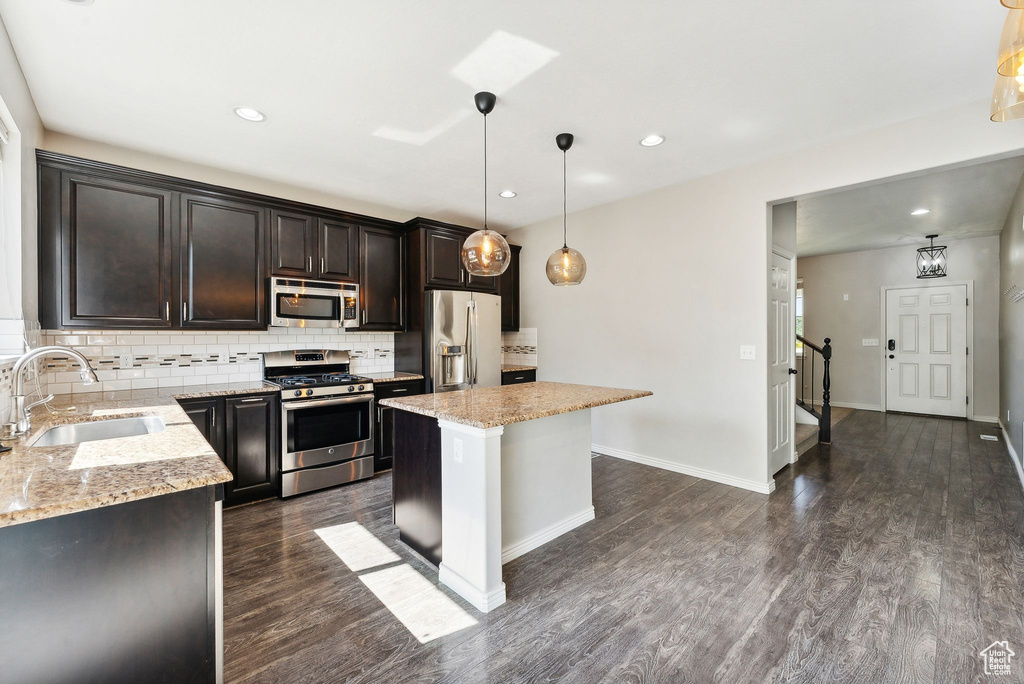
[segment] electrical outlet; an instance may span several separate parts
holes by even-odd
[[[119,358],[119,367],[122,369],[128,369],[132,368],[134,362],[134,358],[132,354],[122,354]]]
[[[755,346],[751,345],[742,345],[740,348],[740,360],[755,360]]]
[[[879,347],[879,339],[870,339],[866,338],[862,340],[862,346],[867,347]]]
[[[453,438],[453,460],[457,463],[463,463],[463,441],[459,438],[455,437],[457,438]]]

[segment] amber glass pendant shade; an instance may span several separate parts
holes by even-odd
[[[1012,77],[997,76],[996,84],[994,88],[991,109],[991,120],[995,122],[1006,122],[1024,118],[1024,76]]]
[[[1001,0],[1001,4],[1005,7],[1012,9],[1024,9],[1024,0]]]
[[[476,94],[474,98],[477,109],[483,114],[483,155],[484,215],[483,228],[471,234],[464,242],[461,249],[461,257],[464,268],[471,276],[489,277],[500,276],[508,267],[511,261],[511,250],[505,238],[499,234],[487,228],[487,116],[493,109],[496,103],[496,95],[484,91]]]
[[[997,72],[1002,76],[1015,77],[1024,76],[1024,10],[1014,9],[1009,12],[1003,29],[999,47],[998,66]]]
[[[555,251],[548,259],[546,267],[546,273],[549,280],[553,285],[560,286],[576,285],[582,283],[587,271],[587,264],[582,254],[575,249],[564,247]]]
[[[507,269],[511,258],[511,249],[503,236],[493,231],[485,229],[472,233],[463,244],[461,253],[463,265],[471,275],[480,276],[499,276]]]

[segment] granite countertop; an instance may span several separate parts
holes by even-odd
[[[376,383],[382,383],[420,380],[425,377],[421,374],[393,371],[390,372],[368,373],[358,374],[371,379]]]
[[[537,370],[537,366],[526,365],[510,364],[503,364],[501,368],[501,372],[515,372]]]
[[[383,399],[378,403],[394,408],[484,429],[597,407],[652,395],[651,391],[609,388],[583,385],[547,382],[535,382],[396,398]]]
[[[14,450],[0,454],[0,527],[23,523],[230,481],[231,473],[175,400],[189,398],[279,392],[278,387],[260,382],[68,395],[62,395],[45,406],[39,406],[32,410],[32,428],[29,434],[3,443]],[[106,419],[154,415],[162,418],[166,427],[162,432],[144,435],[49,447],[27,447],[28,443],[47,428],[57,425]]]

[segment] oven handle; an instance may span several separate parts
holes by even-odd
[[[320,406],[363,402],[372,403],[373,399],[373,395],[365,395],[359,395],[334,397],[323,399],[292,401],[282,401],[282,408],[285,410],[295,410],[305,408],[310,408]]]

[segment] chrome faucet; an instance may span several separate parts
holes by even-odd
[[[11,407],[12,421],[5,426],[8,434],[24,434],[30,430],[30,409],[53,398],[53,394],[25,406],[24,374],[25,368],[30,361],[49,354],[62,354],[76,359],[82,367],[80,374],[84,384],[89,385],[98,381],[97,377],[87,358],[79,352],[71,348],[61,346],[51,345],[30,350],[18,359],[13,368],[12,375],[13,391]]]

